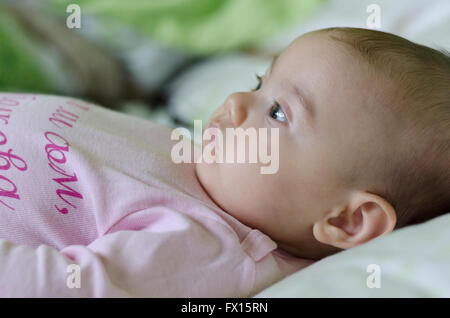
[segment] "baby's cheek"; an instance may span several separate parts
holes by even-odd
[[[268,190],[269,184],[265,184],[257,164],[221,164],[221,186],[227,200],[227,204],[231,205],[240,211],[247,211],[249,212],[260,209],[264,206],[264,202],[270,194]]]

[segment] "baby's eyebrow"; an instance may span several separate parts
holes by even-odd
[[[311,102],[312,102],[310,97],[306,95],[303,91],[299,89],[299,87],[289,80],[288,83],[291,85],[300,101],[301,106],[305,108],[311,119],[311,121],[314,117],[314,108]],[[268,70],[268,74],[270,75],[277,62],[279,55],[277,55],[273,57],[271,64]]]
[[[315,115],[315,111],[314,107],[312,103],[311,96],[307,95],[305,91],[300,89],[298,86],[293,83],[289,81],[289,82],[293,88],[300,102],[301,106],[305,108],[307,112],[310,117],[310,120],[313,120]]]

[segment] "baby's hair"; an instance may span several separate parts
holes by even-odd
[[[392,140],[402,140],[401,144],[395,145],[395,153],[391,153],[391,157],[379,158],[372,168],[366,167],[365,171],[372,169],[371,174],[381,179],[382,187],[372,191],[389,201],[397,213],[397,228],[422,222],[450,211],[450,56],[448,51],[444,50],[439,51],[410,41],[389,33],[366,29],[341,27],[324,29],[318,32],[325,32],[333,39],[351,48],[365,60],[376,74],[394,84],[394,96],[392,100],[392,112],[399,120],[398,125],[401,129],[402,138]]]

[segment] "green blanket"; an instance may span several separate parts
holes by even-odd
[[[7,91],[43,92],[50,92],[50,84],[46,79],[33,53],[33,45],[13,18],[7,15],[4,11],[0,10],[0,91]]]
[[[310,13],[322,0],[149,0],[132,0],[122,1],[100,0],[80,0],[76,2],[80,7],[82,12],[94,14],[101,19],[109,23],[120,22],[129,25],[143,33],[165,44],[199,54],[209,54],[253,45],[286,26],[302,19]],[[64,13],[63,9],[74,0],[50,0],[59,11]]]
[[[182,50],[193,55],[206,55],[250,47],[256,44],[285,27],[304,18],[319,4],[326,0],[129,0],[125,1],[119,0],[47,0],[42,2],[47,12],[64,22],[68,15],[66,9],[69,4],[75,3],[80,6],[82,15],[87,14],[95,19],[104,30],[112,30],[104,33],[104,43],[112,43],[120,39],[113,34],[119,25],[125,26],[164,45]],[[51,92],[54,87],[50,84],[56,80],[49,78],[49,73],[43,71],[41,63],[34,53],[33,46],[38,44],[2,9],[2,0],[0,1],[0,91],[11,91]]]

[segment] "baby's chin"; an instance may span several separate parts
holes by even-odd
[[[221,188],[223,184],[221,179],[220,172],[220,163],[212,163],[210,164],[203,162],[195,164],[195,172],[198,180],[201,186],[209,198],[214,204],[227,213],[234,216],[227,208],[227,207],[222,204],[227,202],[226,191]]]
[[[208,164],[202,161],[202,162],[195,163],[195,174],[199,183],[210,198],[212,200],[215,202],[213,196],[214,190],[219,182],[218,168],[216,163]]]

